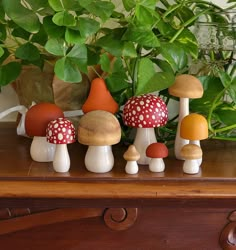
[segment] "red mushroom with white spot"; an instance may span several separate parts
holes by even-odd
[[[71,121],[65,118],[59,118],[57,119],[52,121],[48,124],[46,132],[47,140],[50,143],[56,144],[56,148],[54,157],[53,162],[53,167],[56,172],[68,172],[70,167],[70,159],[68,151],[67,144],[69,144],[75,142],[75,129]]]
[[[168,149],[164,143],[160,143],[156,142],[158,143],[153,143],[148,146],[146,150],[146,155],[151,158],[149,165],[149,170],[152,172],[163,172],[165,169],[165,164],[163,158],[166,158],[168,155]]]
[[[132,127],[137,128],[135,139],[133,144],[134,144],[137,150],[140,154],[140,158],[138,161],[139,164],[148,164],[150,160],[146,155],[146,149],[148,145],[157,141],[154,128],[163,126],[167,123],[168,117],[168,112],[167,107],[164,101],[159,97],[153,94],[143,94],[145,95],[135,96],[130,98],[126,103],[124,107],[123,114],[124,123],[128,126]]]

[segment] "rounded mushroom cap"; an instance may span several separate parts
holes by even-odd
[[[168,156],[168,149],[164,143],[160,143],[156,142],[158,143],[153,143],[148,146],[146,150],[146,156],[152,158],[164,158]]]
[[[63,111],[55,104],[49,103],[39,103],[29,108],[29,109],[26,114],[25,119],[25,124],[26,134],[29,136],[46,136],[46,129],[49,122],[56,119],[60,117],[64,117]]]
[[[181,149],[180,153],[182,158],[186,159],[187,160],[191,160],[198,159],[202,158],[202,150],[198,145],[194,144],[187,144],[185,145],[184,145]]]
[[[124,107],[123,113],[124,117],[124,122],[127,126],[139,128],[147,128],[164,126],[167,122],[168,118],[168,112],[167,107],[164,101],[159,97],[152,94],[143,94],[145,95],[135,96],[131,97],[126,103]]]
[[[184,98],[193,98],[191,99],[197,98],[201,98],[203,94],[203,87],[199,79],[194,76],[187,74],[182,74],[177,76],[176,76],[175,80],[173,84],[173,85],[168,88],[169,94],[170,94],[177,97]]]
[[[134,145],[130,145],[125,153],[124,152],[123,158],[127,161],[136,161],[140,159],[140,155],[135,146]]]
[[[81,144],[97,146],[101,146],[117,144],[120,141],[121,137],[121,128],[119,122],[115,116],[111,113],[107,111],[99,110],[95,110],[89,112],[82,116],[82,117],[79,122],[78,131],[78,140]]]
[[[195,113],[191,113],[183,118],[181,122],[180,129],[180,136],[185,139],[192,140],[202,140],[208,138],[208,124],[206,118],[202,115]]]
[[[46,130],[46,134],[47,140],[49,143],[58,144],[69,144],[75,142],[75,130],[74,126],[71,121],[65,118],[57,118],[49,123]]]

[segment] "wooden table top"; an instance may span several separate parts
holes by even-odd
[[[69,153],[71,158],[71,167],[69,173],[55,173],[52,167],[52,163],[41,163],[32,161],[29,152],[31,139],[17,135],[15,124],[9,123],[0,123],[0,198],[51,198],[100,199],[135,199],[178,198],[236,198],[236,143],[232,142],[212,141],[203,142],[203,160],[200,173],[195,175],[188,175],[183,173],[182,169],[183,161],[176,160],[171,151],[169,157],[165,159],[166,168],[163,173],[152,173],[148,170],[148,166],[139,166],[139,173],[134,175],[129,175],[125,173],[125,162],[122,156],[127,147],[119,145],[113,146],[113,152],[115,160],[115,165],[111,172],[103,174],[96,174],[88,172],[84,165],[84,156],[87,148],[77,142],[68,146]]]

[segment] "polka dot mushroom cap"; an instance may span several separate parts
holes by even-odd
[[[47,140],[49,143],[58,144],[69,144],[75,142],[75,129],[72,123],[72,122],[65,118],[59,118],[57,119],[52,121],[48,124],[46,132]]]
[[[167,107],[164,101],[159,97],[152,94],[143,94],[145,95],[135,96],[130,98],[126,103],[124,107],[123,113],[124,117],[124,122],[127,126],[139,128],[148,128],[164,126],[167,122],[168,118],[168,112]]]

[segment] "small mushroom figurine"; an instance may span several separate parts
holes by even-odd
[[[203,115],[195,113],[191,113],[183,118],[180,125],[180,137],[185,139],[189,140],[189,144],[195,144],[199,146],[200,148],[200,140],[203,140],[208,138],[208,123],[206,119]],[[202,158],[199,158],[199,165],[201,164],[202,160]]]
[[[50,162],[53,160],[55,151],[55,145],[48,143],[46,139],[46,129],[49,122],[60,117],[64,117],[63,111],[56,105],[51,103],[39,103],[30,107],[26,114],[25,119],[25,127],[27,135],[33,137],[30,149],[30,153],[31,157],[34,161],[41,162]]]
[[[182,120],[185,116],[189,114],[189,99],[201,98],[203,94],[203,87],[199,79],[194,76],[187,74],[182,74],[177,76],[176,77],[174,83],[170,86],[168,90],[170,95],[177,97],[179,97],[179,112],[178,123],[175,141],[174,149],[176,158],[178,159],[182,159],[180,153],[181,148],[186,144],[188,144],[189,141],[185,139],[180,137],[180,125]]]
[[[49,143],[56,144],[56,148],[54,157],[53,162],[53,167],[56,172],[61,172],[59,173],[67,172],[69,171],[70,165],[70,157],[68,151],[67,144],[69,144],[75,142],[75,129],[71,121],[65,118],[59,118],[49,122],[49,123],[47,127],[46,134],[47,140]]]
[[[163,158],[167,157],[168,155],[168,149],[164,143],[160,143],[156,142],[158,143],[153,143],[148,146],[146,150],[146,155],[150,158],[151,158],[149,165],[149,170],[152,172],[163,172],[165,169],[165,164]]]
[[[164,101],[159,97],[155,95],[151,94],[143,94],[145,95],[135,96],[131,97],[126,103],[124,107],[123,114],[124,123],[128,126],[132,127],[137,128],[135,139],[133,144],[134,144],[137,150],[140,154],[140,158],[138,161],[139,164],[148,164],[150,159],[146,155],[146,149],[148,145],[157,141],[154,128],[157,127],[163,126],[167,123],[168,117],[168,112],[167,107]]]
[[[198,145],[194,144],[187,144],[183,146],[180,152],[182,158],[185,160],[183,164],[183,172],[189,174],[196,174],[198,173],[200,169],[199,160],[200,159],[202,158],[202,151],[200,147]]]
[[[88,171],[96,173],[104,173],[108,172],[113,168],[114,162],[114,157],[112,151],[111,145],[117,144],[121,138],[121,128],[118,119],[110,112],[102,110],[95,110],[89,112],[82,116],[79,122],[78,131],[78,140],[81,144],[88,145],[88,148],[85,157],[85,165]]]
[[[140,156],[139,152],[136,149],[134,145],[130,145],[127,150],[124,154],[123,157],[127,162],[125,168],[126,173],[129,174],[134,174],[138,173],[139,168],[137,162],[138,159],[139,161]]]

